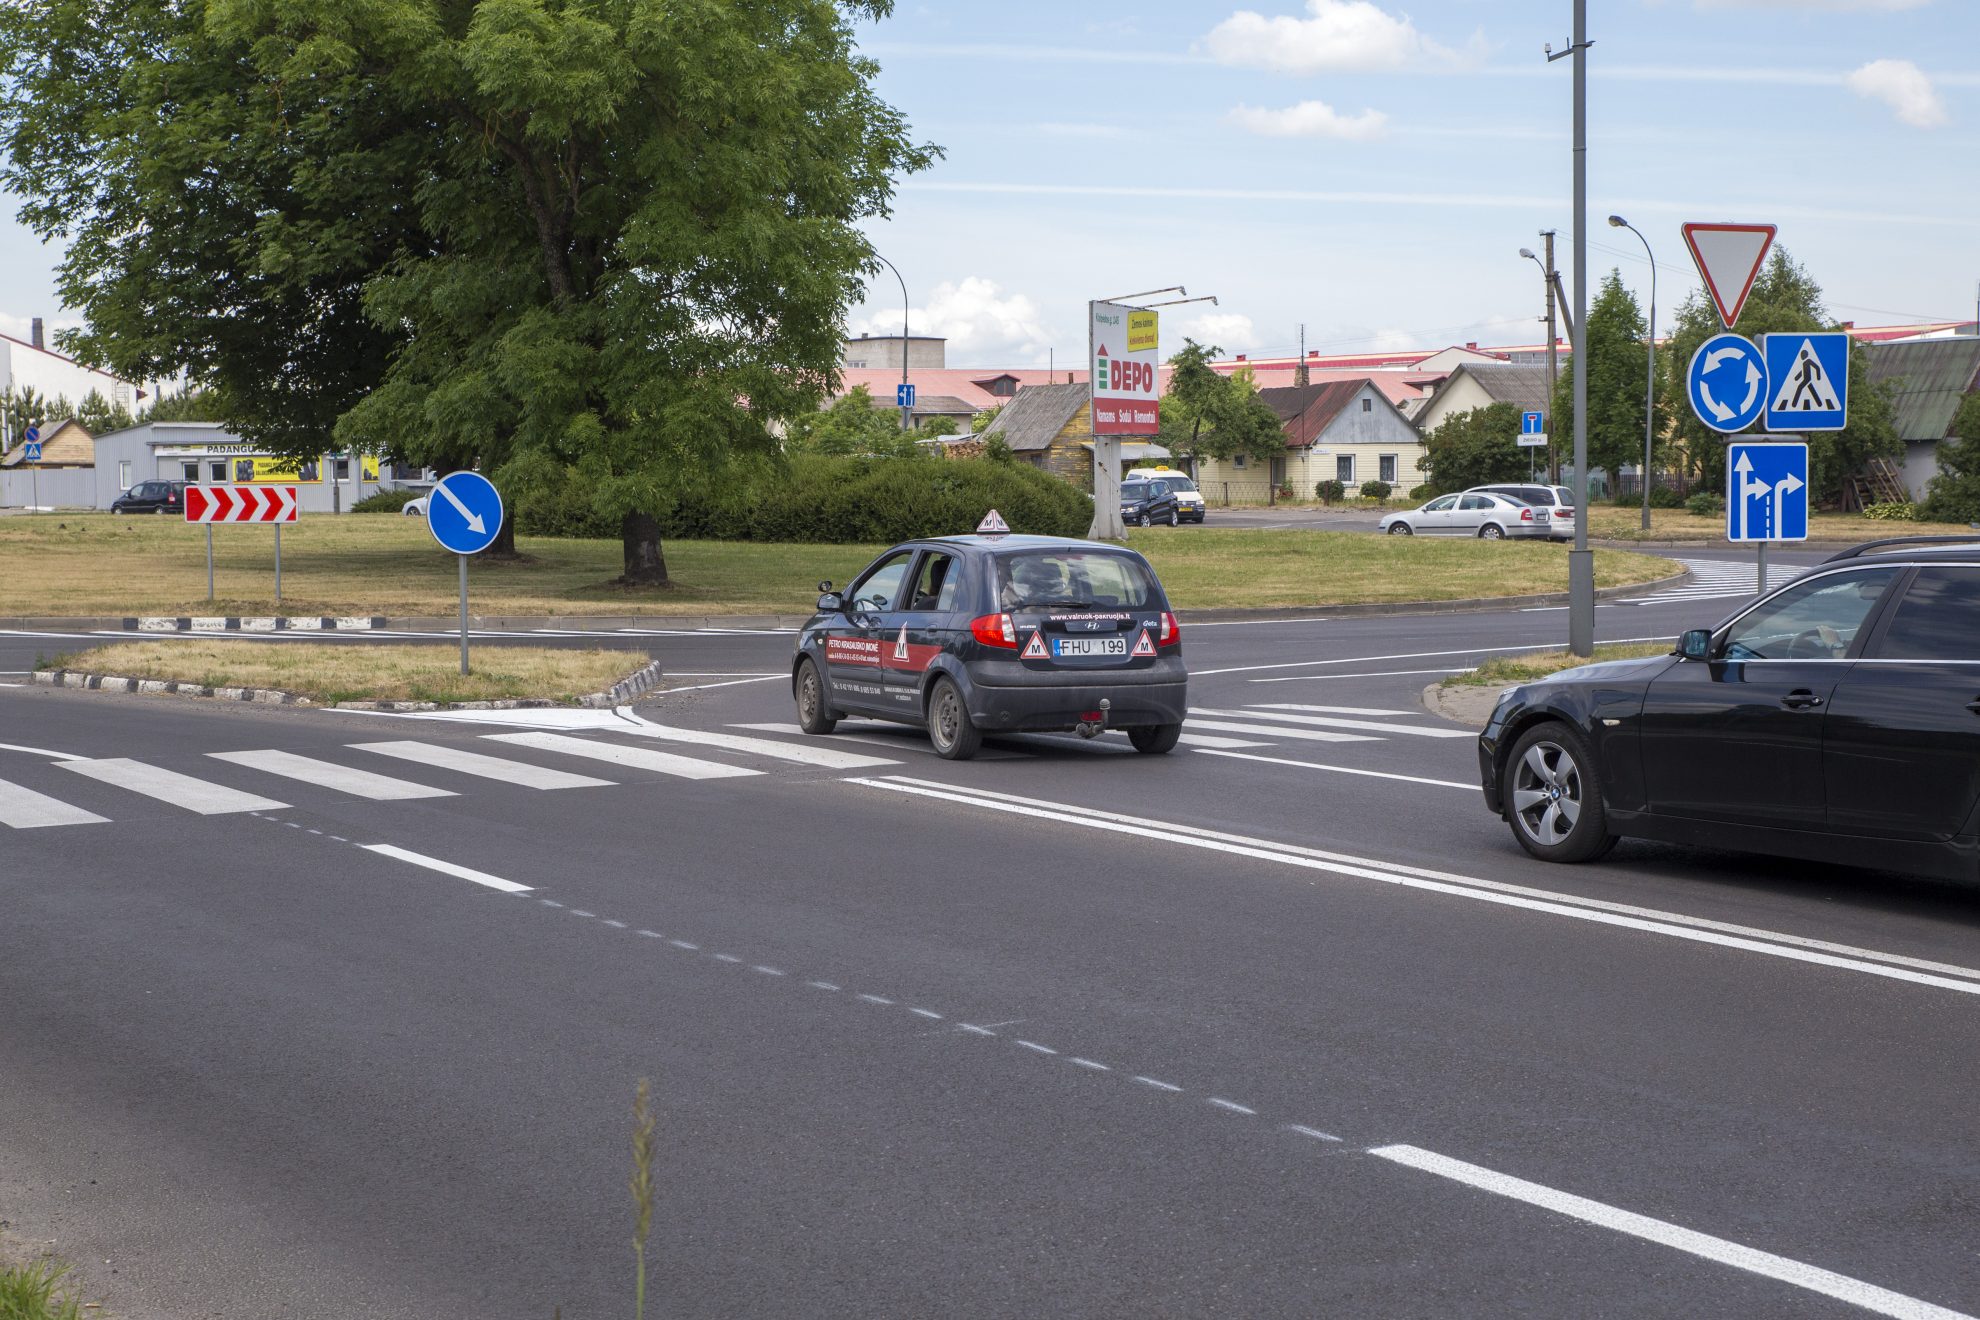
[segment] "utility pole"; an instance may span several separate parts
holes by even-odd
[[[1299,327],[1299,359],[1295,371],[1294,384],[1297,388],[1309,385],[1309,374],[1307,362],[1305,331],[1306,327],[1302,322]]]
[[[1548,62],[1573,56],[1573,240],[1574,310],[1569,323],[1576,374],[1573,386],[1573,492],[1576,514],[1574,547],[1569,556],[1569,652],[1580,657],[1592,656],[1594,623],[1594,582],[1592,552],[1587,545],[1588,505],[1586,304],[1587,300],[1587,46],[1587,0],[1573,0],[1573,33],[1568,50],[1556,53],[1548,45],[1544,51]]]

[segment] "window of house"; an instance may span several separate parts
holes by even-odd
[[[1397,481],[1398,461],[1398,456],[1394,454],[1382,454],[1378,460],[1379,480],[1392,485]]]
[[[181,463],[183,479],[189,482],[198,482],[198,465],[196,461],[190,461]]]
[[[118,483],[120,490],[128,490],[132,484],[133,465],[131,460],[120,460],[118,464]]]
[[[1243,454],[1239,454],[1234,457],[1232,461],[1235,468],[1242,469],[1246,468],[1248,464],[1248,456]]]
[[[345,457],[335,457],[333,461],[333,481],[342,482],[349,480],[349,459]]]
[[[1361,400],[1361,408],[1364,413],[1372,412],[1372,399],[1364,396]]]
[[[1352,485],[1355,480],[1355,463],[1354,456],[1350,454],[1337,456],[1337,474],[1336,479],[1346,485]]]
[[[218,483],[224,483],[227,479],[227,465],[225,460],[209,462],[209,476],[211,481]]]

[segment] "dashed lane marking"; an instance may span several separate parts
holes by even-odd
[[[430,857],[390,844],[358,845],[368,852],[392,858],[506,893],[515,894],[531,892],[532,886],[524,885],[447,861]]]

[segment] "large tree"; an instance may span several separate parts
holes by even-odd
[[[1936,458],[1940,472],[1930,480],[1924,511],[1927,517],[1940,521],[1970,522],[1980,518],[1980,388],[1964,395],[1948,430],[1948,437],[1936,446]]]
[[[1524,479],[1529,473],[1531,451],[1519,447],[1520,412],[1512,404],[1503,402],[1447,416],[1425,439],[1426,449],[1422,463],[1433,485],[1443,491],[1457,491],[1475,485]]]
[[[1586,319],[1589,417],[1587,444],[1589,465],[1615,474],[1622,466],[1641,467],[1644,451],[1646,374],[1645,319],[1633,295],[1623,285],[1618,271],[1612,270],[1603,281]],[[1552,434],[1571,443],[1573,431],[1573,382],[1578,363],[1571,360],[1557,378],[1553,399]]]
[[[1186,337],[1183,348],[1170,358],[1171,375],[1161,403],[1159,442],[1175,454],[1197,458],[1207,457],[1228,458],[1238,454],[1277,457],[1284,452],[1285,436],[1277,416],[1260,397],[1254,375],[1247,367],[1225,375],[1209,366],[1223,351],[1215,345],[1202,345]]]
[[[89,318],[72,349],[139,379],[188,372],[251,439],[300,457],[334,441],[439,467],[476,461],[502,484],[560,468],[582,475],[597,510],[622,522],[628,582],[665,582],[656,520],[674,477],[776,449],[771,423],[810,412],[834,379],[842,319],[875,262],[856,222],[886,212],[896,177],[933,159],[870,87],[877,66],[855,54],[851,20],[887,14],[887,0],[123,0],[44,0],[0,10],[0,141],[25,220],[45,236],[69,241],[61,292]]]

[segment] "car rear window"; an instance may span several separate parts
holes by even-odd
[[[1004,611],[1047,607],[1086,608],[1090,607],[1141,608],[1160,606],[1161,598],[1152,574],[1139,558],[1100,550],[1072,549],[1027,551],[1000,557],[997,564],[1000,606]]]

